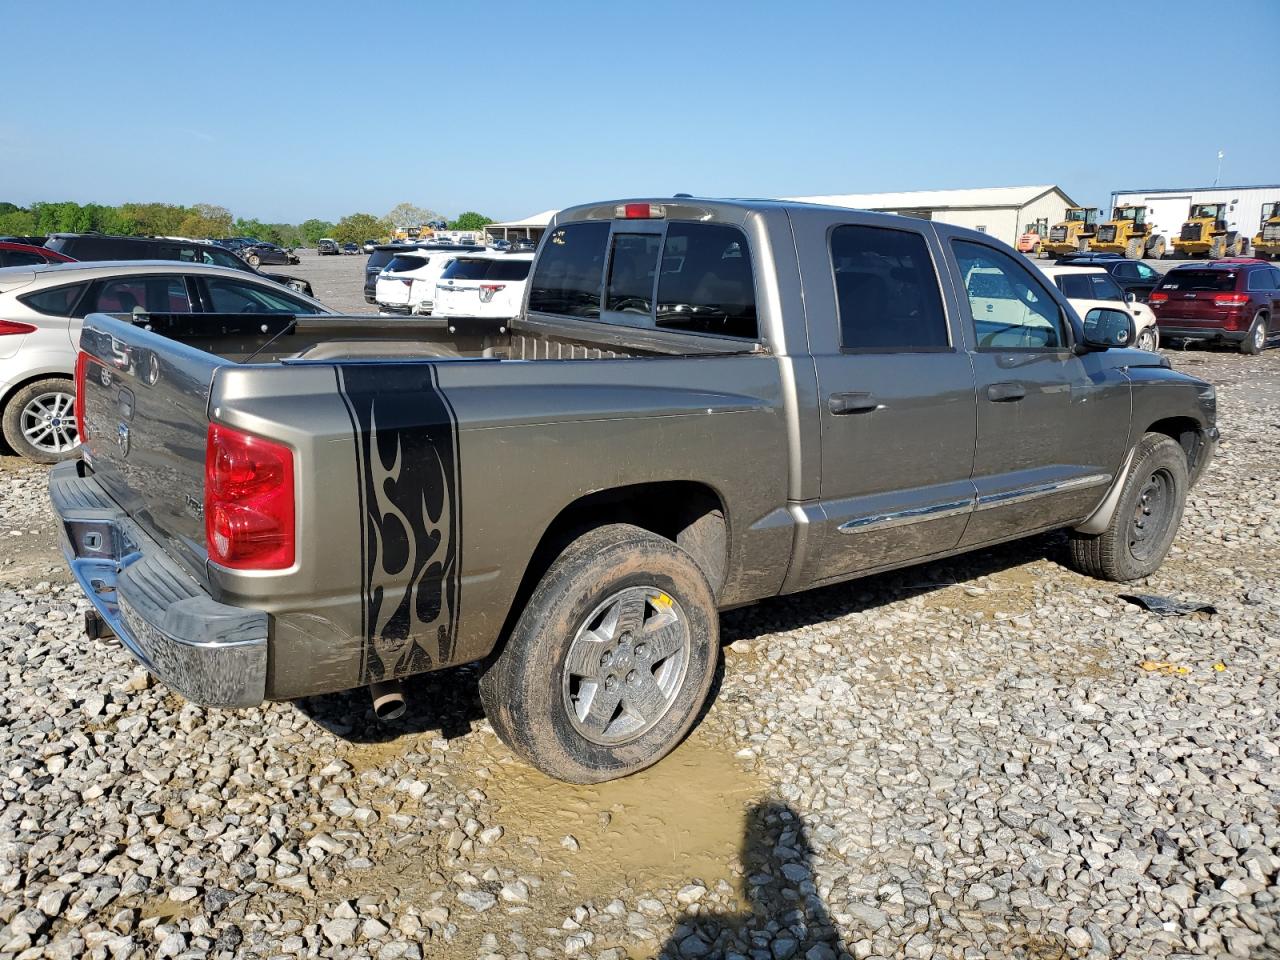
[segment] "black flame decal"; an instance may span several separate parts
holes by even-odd
[[[361,670],[362,684],[411,675],[451,661],[455,642],[458,604],[459,508],[456,418],[437,381],[433,363],[380,363],[339,365],[339,384],[353,422],[359,478],[361,519],[362,631],[365,639]]]

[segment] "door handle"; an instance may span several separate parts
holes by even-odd
[[[1026,395],[1026,390],[1024,384],[1017,382],[992,383],[987,389],[987,396],[991,402],[1014,402],[1023,399]]]
[[[872,412],[885,406],[877,402],[870,393],[849,392],[832,394],[828,402],[830,412],[834,415],[843,415]]]

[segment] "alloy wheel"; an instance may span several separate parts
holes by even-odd
[[[634,740],[652,728],[670,709],[677,696],[689,664],[692,639],[687,618],[674,598],[653,586],[631,586],[614,593],[592,611],[579,628],[567,654],[563,668],[562,693],[565,709],[576,732],[593,743],[612,746]]]
[[[78,445],[79,441],[74,415],[74,394],[62,392],[46,392],[33,397],[20,412],[19,424],[23,437],[34,447],[44,453],[55,454],[65,453]]]

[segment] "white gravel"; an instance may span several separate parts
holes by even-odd
[[[231,713],[188,705],[149,678],[116,643],[84,640],[78,619],[87,604],[69,584],[53,546],[40,469],[0,457],[0,637],[0,957],[415,957],[737,957],[765,960],[889,957],[1280,957],[1280,421],[1280,349],[1255,359],[1204,350],[1172,354],[1174,362],[1218,383],[1224,449],[1192,499],[1173,556],[1151,581],[1124,587],[1087,580],[1063,568],[1059,535],[764,604],[725,616],[726,668],[718,699],[689,745],[636,782],[582,789],[552,783],[513,764],[478,712],[471,669],[417,682],[407,724],[378,728],[359,693]],[[1117,598],[1134,590],[1212,602],[1217,614],[1161,619]],[[643,844],[626,832],[635,821],[649,824]]]

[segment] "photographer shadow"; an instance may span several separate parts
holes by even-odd
[[[827,909],[816,889],[813,873],[813,853],[802,818],[784,802],[768,801],[753,805],[747,812],[740,854],[742,868],[740,899],[744,909],[737,913],[689,912],[677,918],[677,926],[660,953],[663,958],[713,958],[717,960],[750,960],[751,955],[812,960],[836,960],[847,953]]]

